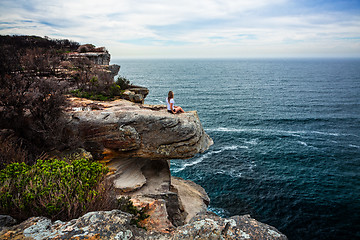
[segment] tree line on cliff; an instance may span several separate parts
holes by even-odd
[[[63,58],[63,53],[67,51],[75,51],[79,46],[79,44],[68,40],[54,40],[32,36],[0,36],[0,122],[1,128],[0,167],[2,168],[6,164],[12,162],[21,162],[32,163],[45,151],[57,146],[65,144],[66,140],[61,132],[61,124],[58,120],[62,110],[66,104],[64,94],[66,89],[65,84],[61,84],[56,77],[56,70]]]
[[[59,117],[62,111],[66,106],[66,100],[64,94],[72,94],[76,96],[90,98],[96,100],[109,100],[121,94],[123,90],[129,86],[129,80],[119,77],[116,82],[107,75],[105,71],[85,57],[71,58],[69,61],[69,54],[78,51],[84,51],[81,45],[75,41],[44,38],[35,36],[0,36],[0,139],[2,143],[0,147],[0,169],[8,162],[25,162],[32,163],[43,153],[53,149],[62,150],[76,145],[72,139],[67,138],[67,134]]]

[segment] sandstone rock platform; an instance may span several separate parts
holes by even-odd
[[[160,160],[169,159],[184,159],[193,157],[197,153],[206,151],[213,143],[212,139],[206,134],[202,126],[196,111],[193,111],[174,115],[167,112],[164,106],[160,106],[136,104],[125,100],[117,100],[109,102],[94,101],[77,98],[69,98],[70,106],[65,112],[69,127],[73,135],[80,137],[84,144],[86,150],[92,153],[95,157],[105,153],[114,156],[124,158]]]

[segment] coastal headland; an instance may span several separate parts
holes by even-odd
[[[115,198],[129,198],[134,206],[143,209],[148,216],[136,225],[131,223],[132,215],[119,210],[89,212],[78,218],[67,221],[52,221],[46,217],[36,216],[19,223],[9,216],[0,215],[0,239],[7,239],[287,239],[287,237],[272,226],[259,222],[247,215],[222,218],[207,210],[210,200],[205,190],[199,185],[189,180],[171,176],[170,167],[170,159],[188,159],[209,149],[214,142],[204,130],[196,110],[176,115],[168,113],[164,105],[144,105],[144,99],[149,92],[145,87],[133,86],[121,92],[121,98],[105,101],[93,100],[67,95],[67,104],[60,117],[68,138],[76,139],[78,145],[82,146],[82,153],[107,166],[109,170],[106,179],[112,183],[111,192]],[[114,79],[121,67],[110,65],[110,54],[103,48],[95,48],[84,44],[77,53],[68,53],[67,58],[62,62],[62,66],[69,65],[72,60],[86,59],[90,61],[93,68],[97,68],[105,78]],[[61,71],[63,80],[72,74],[71,69],[63,67]]]

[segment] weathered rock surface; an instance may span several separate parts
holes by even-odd
[[[201,239],[205,240],[212,239],[235,239],[270,240],[275,239],[284,240],[288,238],[275,228],[269,225],[257,221],[248,215],[238,216],[234,216],[230,218],[222,218],[212,213],[198,215],[192,219],[189,224],[177,228],[175,232],[173,232],[172,239],[175,240]]]
[[[105,47],[100,47],[96,48],[94,45],[90,44],[80,45],[76,52],[69,54],[69,58],[82,58],[86,57],[87,58],[95,64],[100,65],[109,65],[110,61],[110,54],[106,49]]]
[[[209,204],[210,200],[207,194],[203,188],[199,185],[191,181],[187,180],[177,177],[171,177],[171,183],[173,187],[176,191],[179,198],[179,201],[183,208],[184,214],[186,217],[184,223],[188,223],[193,217],[200,213],[206,212]]]
[[[156,199],[148,197],[143,197],[139,196],[136,198],[131,198],[134,205],[141,208],[145,207],[146,213],[150,216],[139,223],[143,227],[150,231],[155,232],[168,233],[172,232],[175,228],[174,224],[170,221],[170,217],[167,210],[167,203],[165,199]]]
[[[144,103],[144,99],[145,99],[149,92],[148,88],[136,86],[131,86],[129,89],[125,90],[122,96],[123,99],[128,100],[135,103]]]
[[[142,229],[130,224],[132,215],[118,210],[108,211],[90,212],[79,218],[66,222],[58,221],[52,222],[51,220],[44,217],[33,217],[18,225],[9,228],[0,232],[0,239],[37,239],[35,240],[45,239],[115,239],[169,239],[168,235],[148,232]]]
[[[87,59],[94,65],[98,72],[102,72],[101,78],[107,79],[111,79],[113,80],[115,76],[119,73],[120,66],[115,64],[110,65],[110,61],[111,57],[110,53],[107,51],[105,47],[100,47],[96,48],[90,44],[86,44],[80,46],[76,52],[72,52],[67,54],[67,60],[62,62],[63,67],[67,66],[71,68],[71,62],[76,61]],[[70,76],[64,78],[71,79],[71,71],[65,71],[65,69],[58,69],[63,73]]]
[[[118,100],[110,102],[101,102],[75,98],[69,98],[72,106],[66,112],[69,127],[84,143],[85,149],[91,152],[95,158],[106,152],[119,157],[124,158],[160,160],[169,159],[183,159],[192,157],[199,152],[203,152],[209,148],[213,143],[210,137],[205,133],[198,116],[195,111],[188,112],[176,115],[168,113],[164,107],[156,108],[153,106],[135,104],[125,100]]]
[[[167,239],[178,240],[182,239],[186,240],[193,239],[256,239],[261,240],[265,239],[270,240],[286,240],[286,236],[281,233],[275,228],[252,219],[249,215],[237,216],[225,219],[210,213],[197,216],[192,219],[190,223],[168,232],[155,232],[150,230],[146,231],[142,229],[130,224],[132,215],[116,210],[108,211],[90,212],[79,218],[67,222],[57,221],[53,222],[45,217],[33,217],[20,224],[6,229],[0,232],[0,239],[62,239],[140,239]],[[161,200],[156,203],[161,205]]]
[[[6,215],[0,215],[0,230],[1,232],[4,228],[9,227],[15,224],[16,224],[16,220],[10,216]]]
[[[183,225],[187,214],[181,204],[177,190],[171,185],[171,177],[168,160],[145,160],[141,159],[137,160],[129,159],[125,160],[119,159],[116,161],[111,161],[109,167],[111,168],[115,167],[116,171],[109,177],[113,179],[114,185],[117,191],[118,197],[124,196],[130,196],[135,206],[141,208],[146,207],[146,213],[151,216],[143,222],[143,226],[154,231],[167,232],[177,226]]]

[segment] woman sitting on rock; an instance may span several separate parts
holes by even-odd
[[[175,106],[174,99],[174,93],[171,91],[169,91],[168,96],[166,99],[168,113],[169,112],[174,114],[179,113],[184,113],[185,111],[179,106]]]

